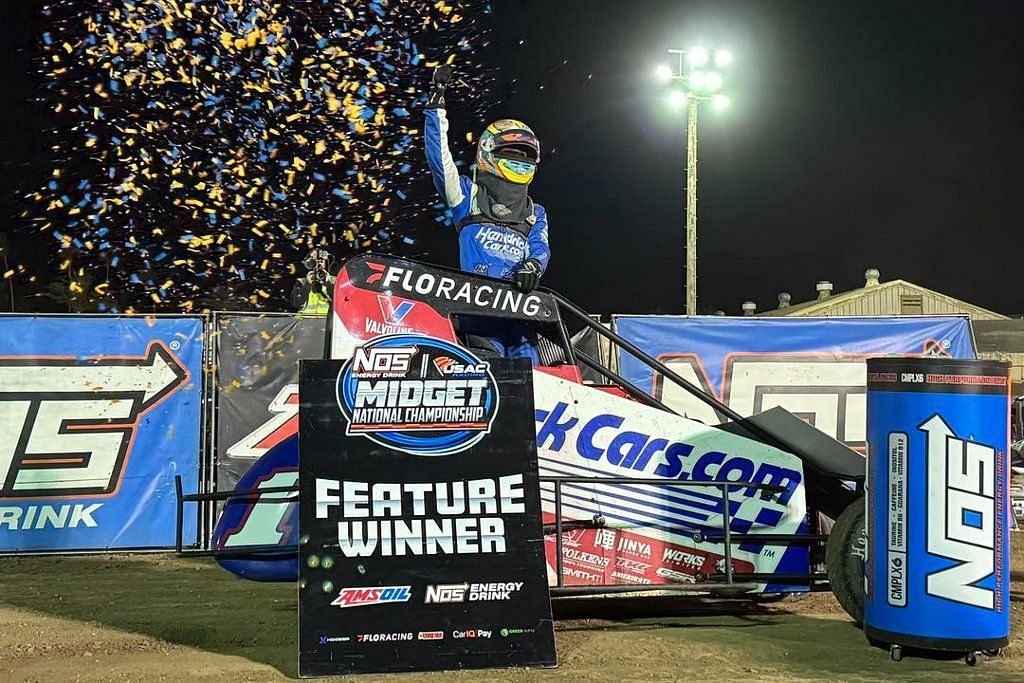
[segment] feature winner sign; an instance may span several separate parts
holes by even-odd
[[[543,548],[530,364],[526,359],[486,361],[451,343],[419,335],[391,335],[370,341],[348,361],[302,361],[300,372],[300,532],[299,673],[304,676],[356,673],[520,666],[554,666],[555,652]]]

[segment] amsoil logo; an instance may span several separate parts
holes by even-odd
[[[350,587],[341,589],[336,599],[330,604],[342,608],[381,604],[409,602],[411,586],[387,586],[385,587]]]
[[[0,423],[3,427],[5,447],[0,447],[0,498],[34,498],[105,495],[117,491],[140,417],[183,386],[189,373],[162,343],[152,343],[143,356],[72,359],[27,357],[0,358]]]

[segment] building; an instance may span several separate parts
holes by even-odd
[[[779,293],[779,308],[758,314],[764,316],[799,316],[806,317],[839,316],[934,315],[967,314],[972,321],[985,320],[1008,320],[1006,316],[904,280],[880,281],[879,271],[872,268],[865,272],[865,285],[861,288],[833,295],[831,282],[821,281],[816,286],[818,294],[815,300],[792,305],[789,293]]]
[[[881,316],[966,314],[971,319],[976,348],[980,358],[1008,360],[1014,364],[1013,377],[1015,395],[1024,395],[1024,322],[901,279],[882,282],[878,270],[872,268],[865,271],[865,283],[863,287],[833,295],[831,283],[826,281],[816,283],[817,299],[792,305],[790,293],[778,294],[779,307],[757,314],[753,302],[745,302],[743,306],[744,314],[777,317]]]

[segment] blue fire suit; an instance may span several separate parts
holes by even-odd
[[[447,132],[449,125],[443,107],[425,111],[425,140],[426,156],[435,187],[447,205],[459,230],[460,266],[463,271],[506,280],[512,280],[517,269],[529,258],[539,262],[543,275],[550,258],[546,212],[540,204],[534,204],[534,222],[526,235],[509,225],[487,221],[465,222],[480,213],[476,205],[476,185],[470,178],[459,174],[448,146]],[[537,363],[536,351],[529,342],[526,327],[518,322],[477,320],[462,325],[461,332],[487,337],[501,355],[508,357],[530,357]]]

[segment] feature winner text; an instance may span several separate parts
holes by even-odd
[[[339,548],[346,557],[498,553],[506,552],[505,515],[525,513],[523,474],[463,481],[417,483],[374,483],[316,478],[316,519],[337,518]]]

